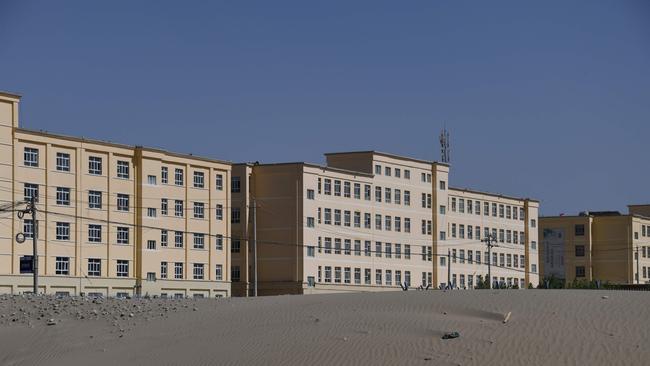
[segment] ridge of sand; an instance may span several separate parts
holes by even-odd
[[[92,360],[92,365],[136,364],[141,365],[194,365],[235,364],[258,365],[305,365],[423,364],[448,365],[647,364],[650,359],[650,348],[643,346],[650,334],[650,292],[558,290],[444,291],[339,294],[251,298],[166,300],[162,299],[56,299],[52,297],[0,296],[0,365],[68,365],[85,364]],[[442,334],[452,331],[460,331],[460,339],[442,340]],[[502,322],[509,311],[511,315],[506,325]],[[46,325],[51,318],[56,324]]]

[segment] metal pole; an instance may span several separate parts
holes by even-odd
[[[450,290],[451,288],[451,252],[449,248],[448,250],[447,261],[448,269],[447,273],[448,277],[448,286]]]
[[[488,275],[489,289],[492,289],[492,285],[491,266],[492,257],[491,254],[491,246],[492,248],[491,241],[491,237],[489,234],[486,239],[487,239],[488,253]]]
[[[30,209],[32,217],[33,227],[32,240],[33,238],[33,292],[36,296],[38,293],[38,251],[37,244],[38,226],[36,212],[36,207],[35,194],[30,199]]]
[[[256,201],[254,197],[252,201],[253,205],[253,255],[254,277],[254,282],[253,293],[256,298],[258,295],[258,280],[257,257],[257,243],[256,236],[257,238],[256,221]]]
[[[637,244],[636,251],[636,283],[639,284],[640,282],[639,264],[639,248]]]

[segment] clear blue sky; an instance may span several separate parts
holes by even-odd
[[[159,147],[234,161],[305,161],[323,163],[322,152],[373,149],[427,159],[439,160],[438,134],[445,122],[452,135],[452,185],[540,199],[544,215],[602,209],[625,210],[628,203],[650,203],[650,1],[473,1],[366,2],[336,1],[228,1],[221,2],[139,1],[73,2],[0,0],[0,89],[23,93],[22,122],[24,127],[125,143]]]

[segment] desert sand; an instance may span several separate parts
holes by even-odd
[[[0,365],[309,365],[574,365],[650,365],[650,293],[642,292],[575,290],[476,290],[471,291],[422,291],[338,294],[249,298],[168,300],[162,299],[57,299],[50,297],[0,296]],[[442,339],[444,333],[458,331],[460,338]]]

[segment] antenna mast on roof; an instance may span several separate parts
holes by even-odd
[[[441,161],[444,163],[450,163],[450,140],[449,133],[446,129],[446,125],[442,131],[440,135],[441,155]]]

